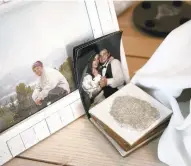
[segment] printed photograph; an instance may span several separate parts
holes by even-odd
[[[51,104],[67,95],[76,89],[73,77],[72,66],[71,61],[71,57],[65,57],[63,61],[64,53],[62,57],[58,57],[58,62],[51,65],[47,63],[47,59],[43,61],[38,60],[31,64],[30,68],[19,68],[19,63],[15,63],[18,65],[18,71],[16,70],[11,72],[5,73],[5,76],[0,78],[0,85],[2,89],[0,93],[0,131],[3,131],[26,118]],[[21,80],[19,76],[23,76],[22,78],[26,80]],[[62,61],[64,63],[58,63]]]
[[[76,90],[76,85],[74,79],[74,73],[72,63],[72,48],[77,45],[83,43],[88,40],[93,39],[93,36],[91,27],[84,2],[64,1],[21,1],[15,8],[4,13],[0,11],[0,84],[0,134],[16,124],[47,107],[62,98]],[[72,9],[75,12],[71,12]]]
[[[81,91],[84,91],[83,95],[88,96],[88,100],[84,101],[86,102],[86,105],[89,99],[89,108],[91,108],[104,100],[109,97],[114,93],[124,86],[126,83],[122,67],[120,60],[120,54],[118,55],[113,56],[109,48],[102,46],[98,46],[96,50],[90,53],[92,54],[90,58],[87,62],[85,69],[84,69],[81,81]]]
[[[37,61],[32,65],[32,69],[35,74],[38,78],[38,80],[34,88],[34,90],[32,93],[32,98],[36,105],[42,105],[43,107],[48,104],[52,104],[50,103],[53,102],[65,96],[70,93],[70,88],[69,83],[64,75],[63,73],[62,75],[62,69],[64,68],[64,64],[63,66],[61,65],[58,71],[56,68],[51,68],[45,67],[41,61]],[[64,69],[63,72],[65,71]],[[70,72],[72,71],[67,71]]]

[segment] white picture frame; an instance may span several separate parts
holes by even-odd
[[[48,107],[38,112],[14,126],[8,129],[4,132],[0,134],[0,165],[2,165],[16,156],[48,137],[52,134],[74,121],[80,117],[85,114],[80,97],[78,90],[76,90],[65,97],[54,103]],[[85,0],[80,3],[85,3],[86,8],[94,38],[98,38],[99,37],[119,30],[119,28],[113,2],[112,0]],[[22,2],[22,0],[10,2],[4,5],[0,6],[0,14],[13,9],[17,7],[18,4]],[[121,43],[121,60],[124,71],[128,73],[128,69],[122,42]],[[128,82],[129,77],[125,78]]]

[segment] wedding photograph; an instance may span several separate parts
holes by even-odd
[[[83,90],[88,97],[90,101],[90,107],[92,107],[98,104],[116,92],[120,89],[125,85],[125,79],[122,68],[120,60],[120,54],[117,58],[116,54],[114,57],[110,52],[110,50],[106,47],[102,46],[98,46],[92,54],[84,70],[81,83],[81,86]]]

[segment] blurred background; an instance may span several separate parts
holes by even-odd
[[[120,29],[123,31],[123,43],[128,65],[129,69],[130,77],[132,77],[138,69],[140,69],[149,59],[163,40],[168,33],[173,29],[177,27],[190,20],[191,16],[191,1],[127,1],[115,0],[114,3],[116,12],[118,19]]]

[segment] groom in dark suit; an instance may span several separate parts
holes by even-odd
[[[124,86],[125,82],[125,78],[124,77],[122,68],[121,63],[118,59],[114,59],[111,55],[109,51],[105,48],[102,48],[100,51],[100,61],[101,67],[100,65],[100,70],[102,77],[100,81],[100,85],[102,88],[103,89],[105,98],[109,97],[111,95]]]

